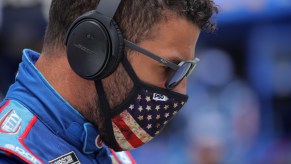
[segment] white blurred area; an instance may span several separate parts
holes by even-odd
[[[219,163],[223,162],[238,163],[248,163],[247,159],[245,159],[246,154],[250,151],[251,147],[257,136],[259,128],[260,115],[259,104],[257,96],[254,92],[244,81],[239,79],[235,76],[233,63],[228,54],[222,50],[214,49],[210,49],[199,53],[199,56],[201,60],[194,76],[190,79],[192,82],[190,88],[188,89],[194,91],[189,93],[190,99],[185,108],[189,112],[183,112],[185,118],[189,120],[187,124],[186,135],[191,146],[189,148],[191,154],[189,154],[190,159],[190,163]]]

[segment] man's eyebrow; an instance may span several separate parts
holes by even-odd
[[[178,64],[183,61],[186,61],[184,59],[178,56],[172,56],[170,57],[166,57],[165,59],[173,63]]]
[[[172,55],[174,56],[165,57],[165,59],[173,63],[178,64],[183,61],[194,60],[192,59],[186,59],[184,58],[180,55]]]

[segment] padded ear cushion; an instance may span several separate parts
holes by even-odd
[[[73,24],[68,31],[65,43],[67,47],[68,60],[70,64],[72,69],[80,76],[86,79],[91,80],[99,80],[104,78],[110,75],[118,66],[123,55],[124,44],[122,35],[116,23],[110,18],[104,16],[96,11],[91,11],[78,18]]]
[[[116,35],[114,35],[118,38],[115,38],[119,41],[115,42],[117,43],[112,45],[117,47],[113,47],[111,48],[116,50],[116,53],[109,59],[109,63],[107,65],[106,69],[104,71],[103,79],[104,78],[108,76],[114,72],[117,68],[120,62],[124,55],[124,39],[122,35],[118,25],[117,24],[113,19],[111,22],[112,28],[114,28]]]
[[[93,19],[86,18],[78,21],[74,23],[74,24],[69,32],[67,39],[67,50],[68,60],[71,67],[78,75],[86,79],[92,80],[101,75],[105,67],[108,62],[109,58],[107,54],[109,53],[110,42],[110,38],[106,32],[106,29],[97,21]]]

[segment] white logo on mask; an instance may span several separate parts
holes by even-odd
[[[155,93],[153,95],[153,100],[160,101],[167,101],[168,99],[169,98],[164,95]]]

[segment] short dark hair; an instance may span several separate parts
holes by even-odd
[[[166,12],[168,11],[177,15],[185,18],[197,25],[203,30],[208,30],[213,31],[215,28],[215,23],[211,22],[210,19],[213,14],[218,12],[218,9],[212,0],[122,0],[114,19],[117,22],[124,37],[136,43],[147,38],[150,34],[149,33],[151,27],[167,17]],[[61,48],[67,31],[70,26],[77,17],[90,10],[94,10],[99,2],[99,0],[52,0],[49,17],[49,21],[45,35],[44,46],[44,50],[49,49]]]

